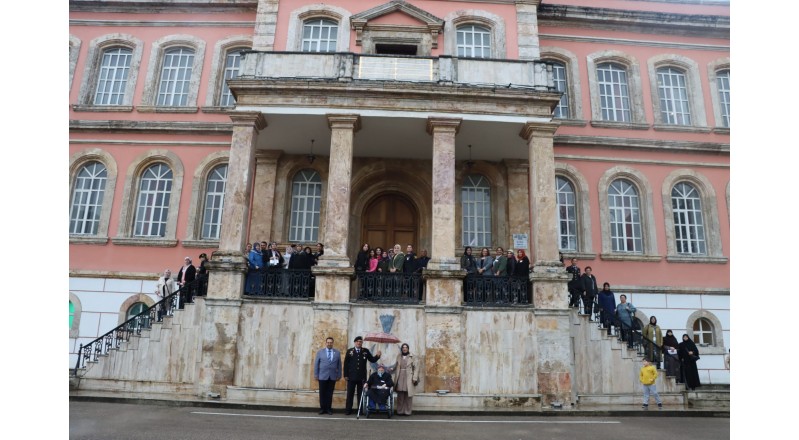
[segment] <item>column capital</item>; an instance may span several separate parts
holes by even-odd
[[[436,131],[452,131],[456,134],[458,133],[459,129],[462,119],[458,118],[430,117],[428,117],[427,124],[427,132],[432,135]]]
[[[503,159],[502,161],[506,167],[509,173],[528,174],[529,172],[529,161],[525,160],[511,159]]]
[[[549,122],[531,122],[526,123],[522,128],[519,134],[522,138],[529,141],[533,136],[540,137],[552,137],[559,126],[559,123]]]
[[[351,128],[355,133],[361,129],[361,119],[360,115],[356,114],[327,114],[328,124],[330,129],[339,128]]]
[[[257,163],[265,163],[267,164],[272,163],[276,163],[277,161],[283,153],[283,150],[259,150],[261,149],[255,151],[255,158]]]
[[[258,131],[260,131],[267,127],[267,122],[262,113],[255,111],[248,111],[246,112],[233,112],[229,114],[234,126],[251,126]]]

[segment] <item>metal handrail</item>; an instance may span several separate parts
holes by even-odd
[[[375,272],[357,272],[356,275],[358,292],[356,301],[367,301],[379,303],[408,303],[412,304],[419,303],[424,297],[424,290],[425,284],[422,277],[422,273],[416,272],[412,273],[398,272],[391,273]]]
[[[208,276],[197,279],[185,285],[176,291],[104,334],[86,344],[80,344],[77,362],[72,374],[77,376],[77,371],[85,366],[86,362],[96,362],[100,356],[107,355],[110,350],[120,348],[122,342],[127,342],[133,334],[140,335],[144,329],[152,329],[152,322],[158,322],[159,312],[163,312],[160,316],[171,316],[175,309],[180,309],[180,298],[191,292],[204,292],[207,288]]]
[[[530,282],[527,276],[508,275],[492,276],[485,276],[474,274],[468,274],[464,279],[463,287],[464,293],[464,302],[468,305],[493,306],[526,306],[530,304]]]

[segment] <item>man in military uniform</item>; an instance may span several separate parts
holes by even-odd
[[[566,271],[572,274],[572,279],[568,283],[568,289],[570,296],[569,307],[579,307],[580,297],[583,291],[580,269],[577,265],[577,258],[572,258],[570,266],[566,267]]]
[[[347,383],[346,406],[345,404],[346,415],[352,415],[353,397],[357,389],[357,397],[359,404],[364,383],[367,378],[367,361],[375,363],[380,358],[382,353],[379,349],[374,357],[367,348],[362,348],[363,340],[362,336],[357,336],[354,340],[355,346],[348,349],[345,356],[343,369],[345,379]]]

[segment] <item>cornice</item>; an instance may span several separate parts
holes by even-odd
[[[148,12],[161,13],[220,13],[243,12],[257,12],[258,0],[228,0],[224,2],[212,1],[195,1],[177,2],[169,1],[123,0],[110,1],[94,0],[69,0],[69,12],[94,12],[121,13],[140,12],[145,8]]]
[[[683,152],[712,153],[717,153],[725,156],[729,156],[730,150],[729,144],[725,143],[709,142],[676,141],[670,140],[659,140],[631,138],[587,136],[567,135],[559,135],[555,134],[554,139],[555,145],[563,145],[597,147],[607,147],[625,149],[660,150],[677,150]]]
[[[228,134],[232,133],[232,123],[186,122],[139,121],[113,120],[69,120],[69,132],[138,132],[142,133],[153,132],[187,133],[198,134]]]
[[[538,7],[538,20],[539,26],[573,26],[622,31],[630,31],[654,34],[686,35],[730,39],[730,17],[719,15],[699,15],[613,9],[565,5],[553,5],[544,3]]]

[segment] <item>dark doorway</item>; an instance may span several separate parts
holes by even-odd
[[[413,56],[417,55],[417,45],[397,44],[375,44],[375,50],[377,54],[392,55],[402,55]]]
[[[380,246],[387,250],[395,244],[400,244],[403,251],[408,243],[418,249],[417,236],[417,213],[413,204],[403,196],[396,194],[384,194],[376,198],[367,205],[362,217],[363,228],[362,233],[362,240],[359,246],[366,242],[373,248]]]

